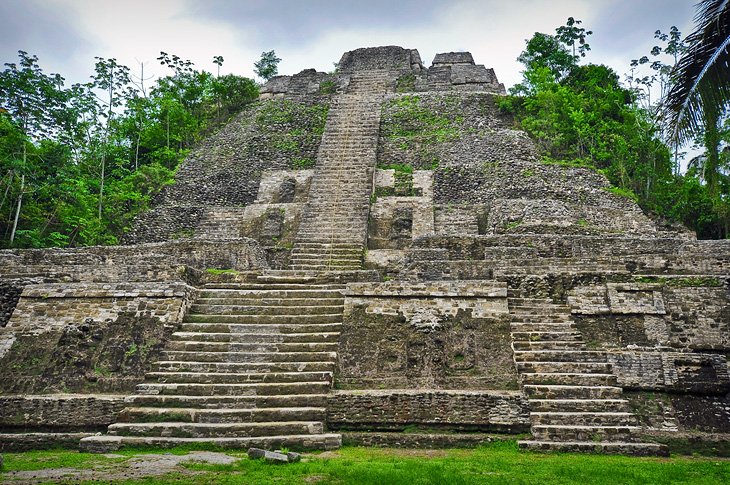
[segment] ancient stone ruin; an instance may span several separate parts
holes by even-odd
[[[492,70],[476,64],[469,53],[440,53],[427,69],[416,50],[382,46],[345,52],[334,74],[310,70],[269,80],[257,101],[192,153],[150,211],[139,218],[122,247],[0,251],[0,450],[65,444],[99,452],[137,444],[168,446],[195,441],[242,448],[332,449],[342,445],[465,446],[518,435],[521,448],[665,455],[669,446],[725,447],[730,429],[730,377],[726,358],[730,349],[730,245],[724,241],[699,241],[686,230],[652,221],[633,201],[613,192],[604,176],[588,169],[542,163],[532,142],[498,108],[498,97],[505,92]]]

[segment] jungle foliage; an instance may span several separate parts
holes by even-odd
[[[151,200],[162,188],[171,183],[179,163],[196,143],[258,97],[258,85],[250,79],[234,75],[216,75],[196,68],[190,61],[162,52],[157,60],[168,71],[147,87],[143,64],[137,76],[114,59],[97,58],[90,82],[68,86],[60,74],[46,74],[39,65],[37,57],[20,50],[17,63],[7,63],[0,75],[0,247],[18,247],[79,246],[115,243],[139,212],[148,208]],[[219,71],[224,59],[216,55],[214,61]]]
[[[670,221],[678,221],[695,230],[700,238],[724,238],[728,236],[730,220],[730,179],[727,174],[730,163],[730,126],[725,105],[717,109],[724,114],[718,118],[715,130],[699,130],[693,139],[695,148],[705,150],[690,161],[684,174],[680,173],[680,149],[663,130],[661,103],[675,81],[672,72],[678,60],[688,48],[676,26],[667,33],[656,30],[655,37],[658,43],[649,54],[631,62],[631,70],[622,83],[617,73],[605,65],[580,64],[580,60],[590,48],[584,40],[591,32],[578,27],[580,22],[570,18],[566,25],[556,29],[556,35],[535,33],[518,59],[525,66],[522,82],[511,89],[510,95],[501,101],[500,108],[515,115],[516,123],[538,143],[547,162],[566,161],[602,171],[617,189],[634,195],[644,209]]]

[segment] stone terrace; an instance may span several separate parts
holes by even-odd
[[[416,50],[390,46],[347,51],[332,74],[309,71],[274,78],[261,88],[261,99],[193,152],[150,212],[140,217],[121,247],[0,251],[0,451],[62,445],[102,452],[140,443],[164,447],[188,442],[230,447],[333,449],[342,443],[372,445],[463,446],[516,437],[525,449],[666,455],[666,444],[706,442],[723,454],[730,439],[730,245],[725,241],[698,241],[686,229],[653,221],[632,201],[613,193],[605,176],[587,169],[543,164],[533,143],[496,107],[504,89],[493,72],[464,52],[438,54],[427,68]]]

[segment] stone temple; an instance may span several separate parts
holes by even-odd
[[[541,163],[536,146],[498,108],[498,97],[506,92],[493,73],[464,52],[439,54],[428,68],[415,50],[390,46],[345,52],[333,74],[306,70],[296,75],[275,77],[262,87],[260,99],[194,150],[150,210],[137,220],[121,247],[0,251],[0,451],[62,444],[98,452],[139,444],[170,446],[194,441],[229,447],[332,449],[341,445],[468,446],[495,439],[517,439],[525,449],[664,454],[674,446],[722,448],[730,435],[730,307],[729,303],[730,245],[725,241],[699,241],[685,229],[652,220],[631,200],[613,192],[603,175],[587,169]]]

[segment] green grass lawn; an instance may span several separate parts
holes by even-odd
[[[303,462],[286,465],[271,465],[263,462],[248,460],[242,451],[230,451],[226,453],[241,459],[230,465],[215,465],[199,463],[187,463],[163,476],[124,480],[127,460],[148,453],[162,453],[158,451],[127,450],[120,452],[121,457],[107,458],[103,456],[69,451],[43,451],[5,454],[5,466],[1,475],[3,483],[12,483],[13,477],[7,472],[59,468],[94,469],[102,473],[118,473],[114,483],[134,483],[259,484],[442,484],[523,483],[546,484],[578,483],[583,484],[675,484],[694,483],[709,484],[730,484],[730,460],[704,457],[639,458],[616,456],[565,454],[541,454],[518,452],[515,442],[501,442],[474,449],[422,450],[383,448],[346,447],[336,451],[310,455]],[[186,449],[166,450],[178,454],[188,453]],[[78,477],[68,482],[84,483]]]

